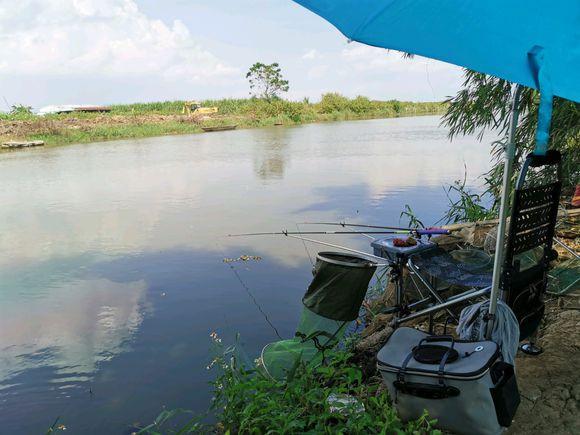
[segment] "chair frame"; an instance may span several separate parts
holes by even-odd
[[[543,315],[543,295],[546,290],[550,262],[558,256],[552,248],[562,182],[561,155],[556,151],[549,151],[546,156],[528,155],[523,164],[516,185],[511,212],[510,226],[507,239],[507,248],[503,263],[501,279],[501,298],[509,305],[528,288],[539,282],[540,286],[537,298],[538,312],[536,312],[535,327],[528,328],[520,337],[520,341],[533,335]],[[396,315],[394,321],[395,326],[427,315],[431,316],[439,311],[446,310],[455,305],[478,298],[488,296],[491,291],[491,285],[481,288],[472,288],[460,294],[444,299],[414,263],[412,255],[398,260],[392,264],[396,271]],[[547,167],[556,164],[557,181],[528,189],[524,187],[529,168]],[[414,285],[421,295],[422,299],[407,306],[403,306],[402,268],[407,267]],[[544,246],[543,256],[539,263],[526,271],[520,271],[516,255],[542,245]],[[422,286],[429,293],[425,298],[420,290]],[[428,303],[434,304],[422,309],[417,309]],[[421,286],[416,283],[415,277],[419,280]]]

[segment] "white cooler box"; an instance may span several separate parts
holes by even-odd
[[[418,418],[427,410],[430,417],[438,420],[437,427],[461,434],[497,434],[510,425],[520,400],[513,366],[502,361],[500,350],[497,344],[491,341],[470,342],[455,340],[450,336],[432,336],[421,331],[406,327],[402,327],[395,330],[389,340],[378,354],[378,367],[400,417],[405,421]]]

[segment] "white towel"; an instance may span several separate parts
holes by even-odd
[[[510,364],[515,365],[515,357],[518,349],[520,332],[518,321],[510,307],[502,301],[498,301],[495,319],[491,336],[491,340],[498,344],[502,353],[503,360]],[[461,340],[478,341],[485,340],[486,322],[483,317],[488,313],[489,307],[489,300],[465,307],[462,311],[460,315],[459,323],[456,330]]]

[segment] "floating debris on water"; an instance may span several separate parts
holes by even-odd
[[[246,262],[251,260],[254,261],[258,261],[262,260],[262,257],[258,256],[250,255],[242,255],[239,257],[234,259],[230,258],[224,258],[222,262],[227,263],[239,262],[241,261]]]

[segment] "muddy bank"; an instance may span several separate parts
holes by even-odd
[[[71,115],[55,117],[38,117],[33,119],[17,120],[0,120],[0,137],[5,138],[24,137],[40,135],[62,134],[65,130],[73,130],[90,131],[96,127],[130,125],[140,125],[149,124],[154,125],[172,122],[196,124],[202,120],[191,116],[181,115],[148,114],[134,115],[104,115],[80,117]]]

